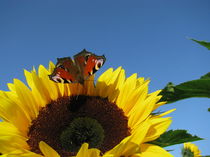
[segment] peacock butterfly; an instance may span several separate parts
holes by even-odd
[[[93,75],[95,72],[99,70],[101,66],[105,63],[106,59],[104,55],[100,56],[98,56],[93,53],[89,52],[84,49],[84,50],[73,56],[74,59],[69,58],[71,57],[57,58],[57,63],[51,75],[49,75],[49,77],[52,81],[62,83],[78,83],[83,84],[85,80],[87,80],[89,76]]]

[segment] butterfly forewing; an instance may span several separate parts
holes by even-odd
[[[84,75],[87,76],[93,75],[94,73],[98,71],[100,67],[104,64],[105,60],[106,59],[102,56],[91,55],[91,57],[90,55],[87,61],[87,63],[84,69]]]

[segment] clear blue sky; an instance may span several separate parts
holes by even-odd
[[[100,54],[105,54],[107,61],[103,68],[97,74],[97,76],[108,68],[122,66],[126,71],[128,76],[133,73],[137,73],[141,76],[151,79],[150,92],[163,88],[169,80],[177,84],[189,80],[197,79],[202,75],[210,71],[210,51],[187,39],[190,37],[200,40],[205,40],[210,41],[210,0],[178,0],[174,1],[164,0],[103,0],[61,0],[38,0],[34,1],[24,0],[0,0],[0,52],[1,56],[0,69],[0,90],[7,90],[6,84],[13,81],[13,78],[18,78],[24,81],[23,69],[31,70],[33,66],[38,67],[39,64],[48,65],[49,60],[56,62],[57,57],[71,56],[85,48],[90,51]],[[210,113],[206,111],[210,104],[210,99],[203,98],[197,99],[193,98],[168,105],[162,108],[164,110],[174,108],[178,109],[170,116],[173,116],[173,122],[170,129],[187,129],[191,133],[206,139],[202,141],[196,142],[204,155],[210,154]],[[177,157],[180,157],[180,145],[168,149],[176,149],[171,153]]]

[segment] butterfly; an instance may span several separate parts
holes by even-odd
[[[85,79],[86,80],[92,75],[100,69],[104,63],[105,63],[106,59],[104,55],[100,56],[98,56],[91,52],[89,52],[84,49],[84,50],[73,56],[74,59],[71,59],[71,57],[57,58],[57,63],[51,75],[49,75],[49,77],[52,81],[60,83],[77,83],[84,84]]]

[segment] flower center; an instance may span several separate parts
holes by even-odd
[[[98,148],[103,153],[111,149],[118,144],[126,137],[130,135],[130,130],[128,126],[128,120],[124,113],[122,109],[118,108],[116,104],[109,102],[107,98],[103,98],[94,96],[88,96],[81,95],[77,96],[63,97],[55,101],[53,101],[45,107],[40,110],[37,118],[33,120],[28,133],[29,138],[27,142],[29,144],[31,151],[41,154],[38,146],[40,141],[44,141],[59,153],[61,157],[75,155],[82,144],[85,142],[89,143],[90,148]]]
[[[183,148],[182,151],[182,156],[185,157],[194,157],[194,153],[189,149],[187,148]]]
[[[68,151],[72,151],[74,152],[78,151],[82,144],[86,142],[87,143],[89,143],[89,146],[95,148],[99,147],[102,143],[104,138],[104,131],[101,125],[94,119],[86,117],[82,118],[77,118],[71,122],[70,126],[68,127],[61,133],[60,138],[61,144],[64,149]]]

